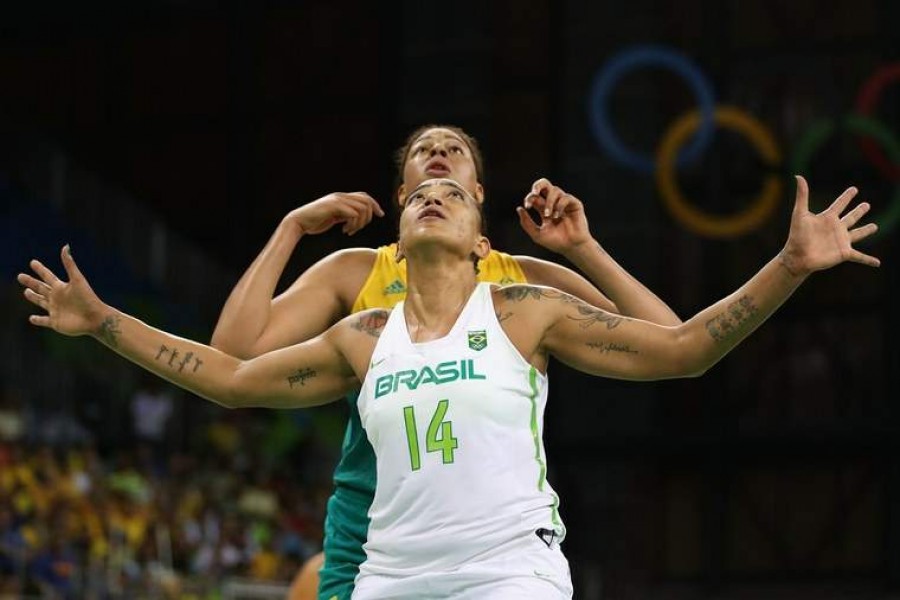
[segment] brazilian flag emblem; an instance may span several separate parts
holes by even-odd
[[[468,344],[471,349],[478,351],[483,350],[487,344],[486,330],[481,330],[477,331],[468,331]]]

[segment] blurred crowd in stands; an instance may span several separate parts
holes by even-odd
[[[123,438],[88,429],[69,418],[64,419],[66,436],[43,426],[55,419],[54,414],[34,414],[23,400],[7,389],[0,400],[0,597],[45,596],[66,598],[151,597],[204,597],[228,576],[288,583],[304,561],[320,549],[325,502],[329,493],[335,439],[323,440],[315,430],[333,431],[329,425],[315,422],[318,414],[269,411],[233,411],[205,407],[202,401],[150,383],[131,398],[131,443],[110,445],[103,440]],[[173,442],[167,431],[175,403],[199,405],[207,412],[183,443]]]

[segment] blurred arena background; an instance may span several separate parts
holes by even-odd
[[[342,404],[308,411],[227,411],[143,377],[136,368],[83,340],[63,339],[30,329],[15,276],[33,256],[58,267],[58,249],[67,241],[102,298],[170,331],[207,341],[229,290],[288,210],[330,192],[363,190],[392,207],[393,152],[414,127],[430,122],[459,124],[479,139],[486,153],[489,227],[495,248],[552,259],[521,232],[513,209],[542,175],[584,200],[595,238],[685,319],[743,282],[779,249],[785,239],[795,172],[803,172],[820,207],[850,184],[860,187],[883,231],[867,250],[883,259],[880,271],[844,266],[811,279],[761,331],[701,379],[650,384],[588,379],[554,364],[546,433],[551,479],[570,531],[565,545],[579,599],[900,599],[900,409],[891,396],[899,391],[897,221],[900,214],[900,3],[889,0],[760,0],[447,2],[134,0],[124,3],[88,1],[7,3],[0,10],[0,259],[3,320],[0,341],[0,596],[282,598],[295,571],[320,547],[323,513],[345,420]],[[385,244],[395,231],[389,216],[349,240],[336,231],[304,239],[283,283],[326,254],[349,245]],[[679,144],[697,151],[680,167],[661,142],[675,139],[673,124],[700,107],[698,135]],[[735,231],[736,213],[768,205],[758,219]],[[728,106],[745,120],[714,122],[711,110]],[[697,212],[712,217],[713,227],[697,226]]]

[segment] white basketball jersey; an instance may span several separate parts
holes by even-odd
[[[553,531],[559,542],[566,532],[557,512],[558,498],[548,483],[542,436],[548,380],[522,357],[506,335],[496,317],[489,282],[478,285],[450,332],[442,339],[412,344],[401,303],[394,308],[378,340],[359,398],[358,407],[362,423],[377,457],[377,487],[371,510],[366,555],[359,574],[402,576],[455,569],[472,562],[514,557],[522,547],[535,548],[537,529]]]

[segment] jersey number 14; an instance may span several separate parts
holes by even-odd
[[[438,403],[429,425],[426,437],[426,452],[441,452],[443,464],[449,464],[454,462],[454,451],[458,446],[458,442],[452,433],[452,421],[444,421],[450,400],[442,399]],[[421,469],[421,458],[414,406],[407,406],[403,409],[410,459],[411,469],[415,471]]]

